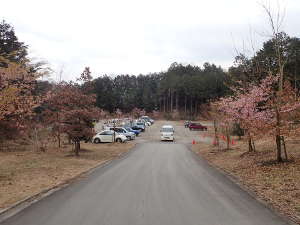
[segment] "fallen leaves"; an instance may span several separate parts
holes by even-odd
[[[267,138],[256,143],[257,149],[257,153],[247,153],[247,143],[240,141],[229,151],[223,151],[219,152],[210,145],[202,143],[193,146],[193,151],[197,152],[212,164],[235,176],[240,182],[248,187],[256,193],[259,197],[272,205],[280,211],[291,218],[296,222],[300,224],[300,143],[292,139],[287,141],[287,149],[291,160],[287,162],[278,164],[273,160],[274,158],[275,146],[272,146],[272,141]]]
[[[97,145],[89,143],[82,143],[83,150],[80,152],[81,156],[79,157],[74,157],[74,152],[71,151],[71,146],[64,148],[53,148],[44,153],[34,151],[18,152],[0,152],[0,209],[8,207],[16,202],[40,192],[43,190],[53,187],[73,178],[85,171],[96,166],[100,163],[117,157],[122,153],[126,152],[133,147],[134,143],[118,144],[101,144]]]

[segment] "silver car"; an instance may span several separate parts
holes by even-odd
[[[128,132],[125,128],[121,127],[110,127],[109,129],[113,131],[114,130],[115,132],[119,132],[118,133],[123,135],[127,137],[128,140],[134,140],[136,136],[135,133],[131,132]]]

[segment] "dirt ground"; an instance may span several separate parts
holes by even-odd
[[[270,204],[280,212],[289,217],[298,224],[300,224],[300,146],[300,140],[295,138],[291,138],[287,140],[287,148],[290,160],[287,162],[279,164],[274,161],[275,157],[275,150],[274,141],[270,138],[264,138],[264,139],[256,142],[256,148],[257,152],[253,153],[247,153],[247,145],[245,141],[240,141],[236,140],[230,151],[219,150],[213,147],[212,144],[200,142],[192,146],[193,151],[199,154],[213,165],[221,169],[234,176],[241,183],[256,193],[257,196]]]
[[[162,126],[167,125],[171,125],[173,126],[175,130],[174,137],[176,143],[188,144],[192,144],[193,140],[197,142],[201,142],[206,141],[209,143],[212,141],[209,139],[203,138],[203,134],[204,135],[209,133],[205,131],[191,131],[183,126],[184,122],[185,121],[173,121],[157,120],[151,127],[149,133],[147,130],[143,134],[141,138],[137,138],[137,142],[139,143],[150,142],[148,141],[154,142],[159,141],[160,143],[160,130]],[[202,121],[201,124],[211,127],[212,123],[210,122],[206,122]]]
[[[80,157],[75,157],[73,153],[70,145],[68,145],[63,148],[55,148],[49,149],[45,152],[36,151],[34,150],[6,152],[0,152],[0,210],[28,197],[47,189],[63,183],[96,166],[106,161],[117,157],[122,153],[126,152],[134,146],[135,142],[128,142],[124,144],[114,143],[100,144],[82,143],[82,149],[80,152]]]

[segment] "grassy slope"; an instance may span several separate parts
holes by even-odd
[[[275,156],[274,141],[269,138],[259,141],[256,144],[257,153],[247,153],[247,146],[245,142],[241,141],[237,142],[230,151],[219,151],[208,144],[199,143],[193,146],[193,151],[200,154],[212,164],[224,170],[228,173],[237,177],[240,182],[247,186],[257,194],[262,199],[270,203],[280,211],[287,215],[295,221],[300,224],[300,140],[287,140],[287,147],[291,161],[280,164],[274,163]]]
[[[81,173],[90,169],[106,161],[117,157],[122,153],[126,152],[135,145],[133,142],[122,144],[100,144],[98,145],[87,143],[82,144],[82,150],[80,153],[80,157],[75,157],[71,150],[71,146],[66,146],[60,149],[52,148],[44,152],[39,152],[32,150],[26,151],[0,152],[0,209],[8,207],[14,203],[32,195],[36,194],[44,190],[63,183],[68,180],[77,176]]]

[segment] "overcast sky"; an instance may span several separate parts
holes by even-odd
[[[172,62],[190,63],[196,65],[201,65],[205,62],[211,62],[226,68],[233,63],[236,48],[243,52],[243,41],[247,50],[249,43],[250,30],[254,33],[256,41],[255,45],[258,49],[264,39],[260,34],[266,32],[268,27],[266,15],[258,3],[264,1],[247,0],[117,0],[16,0],[1,1],[0,17],[13,25],[19,39],[29,45],[31,57],[47,60],[52,68],[57,71],[64,67],[64,79],[73,79],[79,75],[86,65],[90,67],[94,77],[104,74],[136,74],[162,71],[167,69]],[[280,0],[282,6],[286,8],[286,15],[283,29],[291,36],[300,37],[300,0]],[[273,5],[276,9],[277,0],[269,0]],[[53,74],[53,79],[57,79],[57,75]]]

